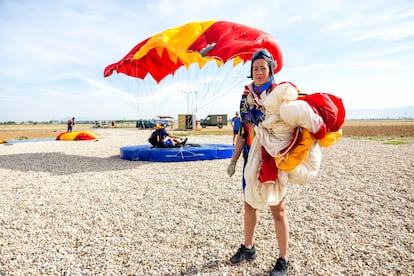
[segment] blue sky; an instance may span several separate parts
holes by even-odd
[[[159,32],[194,21],[215,20],[232,21],[260,29],[273,35],[283,51],[284,67],[276,76],[276,81],[292,81],[304,92],[328,92],[341,97],[347,109],[374,108],[387,108],[405,106],[414,106],[414,2],[410,0],[371,0],[316,1],[294,0],[290,1],[272,0],[267,1],[221,0],[178,1],[162,0],[141,1],[123,0],[116,1],[102,0],[0,0],[0,121],[36,121],[65,120],[73,116],[82,119],[100,120],[152,118],[158,115],[168,115],[175,116],[189,112],[203,118],[208,113],[227,113],[231,115],[237,110],[243,84],[247,83],[248,66],[237,68],[208,69],[193,78],[193,84],[188,83],[190,71],[181,73],[184,84],[179,80],[167,81],[158,87],[149,80],[142,81],[115,75],[103,79],[103,71],[106,66],[119,60],[137,43]],[[231,88],[221,81],[219,75],[232,82]],[[209,78],[208,84],[194,84],[195,80],[199,81]]]

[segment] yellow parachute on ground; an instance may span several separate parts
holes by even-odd
[[[72,141],[75,140],[96,140],[99,138],[95,134],[89,131],[76,131],[74,132],[64,132],[59,134],[56,138],[56,140]]]

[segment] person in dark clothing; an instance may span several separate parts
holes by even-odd
[[[178,136],[176,136],[167,132],[164,125],[162,124],[158,126],[156,126],[156,128],[152,133],[149,139],[148,140],[150,144],[154,147],[165,148],[171,147],[184,146],[187,140],[187,138],[184,139]]]

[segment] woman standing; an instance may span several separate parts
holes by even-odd
[[[287,216],[285,210],[285,199],[288,183],[306,184],[316,177],[322,160],[320,145],[326,147],[335,142],[341,135],[340,128],[344,122],[345,111],[341,98],[325,93],[317,93],[299,96],[299,90],[290,82],[275,84],[273,77],[275,62],[268,50],[259,50],[252,56],[251,75],[253,83],[247,85],[241,99],[240,110],[242,126],[237,136],[235,149],[230,163],[226,171],[230,177],[234,174],[237,161],[242,152],[244,157],[243,176],[244,206],[244,243],[229,261],[230,265],[237,265],[247,260],[251,260],[257,257],[254,241],[254,236],[259,216],[258,210],[263,209],[266,205],[270,206],[279,249],[278,256],[276,263],[270,275],[286,275],[289,267],[288,250],[289,229]]]
[[[244,192],[246,192],[246,180],[244,174],[250,148],[252,144],[254,135],[254,127],[264,120],[264,115],[263,102],[267,96],[277,85],[274,81],[273,74],[275,66],[275,62],[272,56],[268,51],[263,49],[258,51],[253,55],[251,63],[251,76],[254,82],[246,87],[242,96],[240,106],[240,112],[242,125],[238,135],[237,134],[235,149],[230,163],[226,171],[230,177],[234,174],[237,161],[243,151],[244,162],[242,183]],[[285,203],[284,198],[285,190],[282,191],[282,199],[279,194],[275,200],[270,202],[266,199],[272,197],[272,193],[280,193],[277,191],[269,190],[264,193],[265,199],[270,206],[279,248],[279,254],[275,265],[271,275],[286,275],[289,266],[288,257],[288,247],[289,229],[287,216],[285,210]],[[254,239],[255,232],[257,223],[259,219],[259,213],[258,208],[253,207],[251,202],[245,196],[244,209],[244,242],[235,254],[229,259],[229,264],[236,265],[243,263],[245,261],[255,259],[257,256]],[[276,181],[277,175],[277,168],[275,167],[264,170],[263,181]]]

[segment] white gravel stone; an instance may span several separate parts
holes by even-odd
[[[96,129],[100,141],[73,141],[31,142],[0,146],[0,275],[52,275],[60,274],[83,275],[109,274],[160,275],[265,275],[269,273],[277,256],[277,244],[269,209],[262,211],[256,235],[256,244],[259,256],[255,261],[233,267],[226,265],[226,261],[238,248],[243,241],[243,198],[240,184],[242,161],[238,162],[236,174],[230,179],[225,172],[229,159],[207,161],[172,163],[158,163],[126,161],[119,158],[120,146],[146,143],[150,132],[131,129]],[[398,145],[386,145],[380,140],[342,138],[338,143],[324,150],[323,162],[317,179],[307,185],[290,185],[288,189],[287,206],[290,225],[289,255],[291,264],[290,275],[414,275],[414,143]],[[190,136],[189,143],[230,143],[232,136]]]

